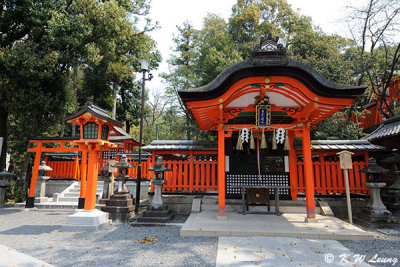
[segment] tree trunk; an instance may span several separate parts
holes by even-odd
[[[0,171],[2,171],[6,166],[7,143],[8,137],[8,112],[5,110],[0,108],[0,137],[4,137],[3,142],[1,153],[0,164]]]
[[[191,140],[192,136],[191,135],[191,122],[189,117],[187,115],[186,118],[187,131],[186,131],[187,133],[186,134],[187,140]]]
[[[64,111],[62,118],[61,130],[60,137],[64,137],[65,129],[65,118],[66,116]]]
[[[127,120],[125,121],[126,131],[129,135],[130,134],[130,130],[131,126],[129,120]]]
[[[24,157],[21,168],[21,179],[23,182],[24,188],[26,189],[28,185],[27,182],[27,176],[30,159],[30,153],[28,152],[26,152],[24,156]]]
[[[117,85],[114,81],[113,86],[113,101],[112,114],[112,118],[115,119],[116,119],[116,113],[117,97]]]

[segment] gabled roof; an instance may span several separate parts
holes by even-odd
[[[65,120],[69,122],[69,121],[82,115],[88,112],[95,116],[105,120],[110,123],[114,124],[121,127],[123,126],[123,123],[118,121],[114,119],[109,116],[106,110],[99,108],[101,107],[96,106],[89,101],[87,101],[81,110],[67,117]]]
[[[143,147],[144,150],[150,151],[154,150],[159,151],[210,151],[215,151],[218,149],[218,145],[216,142],[208,141],[183,140],[154,140],[148,145]]]
[[[382,123],[377,129],[367,136],[362,138],[371,142],[378,140],[390,138],[398,136],[400,139],[400,115],[393,117],[386,120],[382,122]]]
[[[383,147],[378,145],[372,144],[366,140],[311,140],[311,149],[314,150],[349,150],[353,151],[370,150],[385,150],[385,147]]]
[[[132,137],[120,127],[114,126],[112,131],[115,133],[110,132],[110,134],[109,141],[114,142],[132,141],[138,144],[139,144],[139,141],[138,141]]]

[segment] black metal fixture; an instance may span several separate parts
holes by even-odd
[[[137,174],[136,191],[136,199],[135,212],[138,213],[140,201],[140,194],[141,174],[141,164],[142,144],[143,126],[144,106],[145,84],[146,81],[150,81],[153,77],[152,73],[148,73],[148,78],[146,78],[146,74],[148,70],[150,63],[151,62],[147,59],[142,59],[140,60],[141,66],[141,70],[143,75],[142,78],[142,84],[141,105],[140,127],[139,144],[138,166]]]

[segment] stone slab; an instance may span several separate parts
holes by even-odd
[[[194,199],[193,199],[191,212],[194,213],[199,213],[201,210],[201,205],[202,199],[200,198],[196,198]]]
[[[214,212],[203,212],[198,213],[192,213],[187,220],[181,230],[180,235],[183,236],[266,236],[285,237],[306,238],[336,240],[374,240],[373,235],[353,225],[334,217],[329,217],[317,215],[318,223],[305,223],[305,214],[284,214],[281,216],[272,215],[250,214],[243,215],[238,213],[233,213],[227,212],[225,221],[217,220],[217,214]]]
[[[39,260],[26,254],[20,252],[9,247],[0,244],[0,267],[8,267],[12,266],[19,267],[50,267],[55,266]]]
[[[95,231],[100,228],[110,224],[110,220],[108,218],[108,213],[103,212],[96,209],[94,210],[88,210],[90,211],[84,210],[80,211],[67,217],[67,224],[62,226],[62,231]]]
[[[323,267],[330,266],[361,266],[359,267],[369,266],[366,262],[358,263],[353,262],[355,258],[353,253],[337,241],[328,240],[303,239],[287,237],[220,237],[218,243],[218,248],[216,264],[217,267],[228,266],[298,266],[319,266]],[[347,263],[340,261],[346,254]]]
[[[321,215],[326,216],[334,216],[334,214],[331,208],[328,203],[329,202],[319,200],[318,203],[318,204],[320,208]]]

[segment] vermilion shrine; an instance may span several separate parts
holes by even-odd
[[[368,190],[363,184],[366,180],[365,174],[357,172],[368,164],[369,153],[383,148],[372,144],[365,140],[310,140],[310,130],[317,124],[336,112],[352,104],[354,100],[362,94],[367,87],[352,86],[334,83],[327,80],[310,66],[287,57],[285,50],[276,40],[269,35],[255,48],[250,59],[238,63],[228,68],[208,85],[179,92],[181,99],[201,130],[214,133],[218,142],[206,141],[183,141],[178,140],[166,141],[153,141],[142,149],[152,153],[142,165],[142,179],[152,179],[152,173],[147,169],[155,164],[157,154],[164,157],[163,164],[172,171],[166,173],[166,183],[163,188],[163,193],[176,194],[205,194],[209,193],[218,195],[218,218],[222,219],[226,216],[225,205],[226,198],[236,198],[240,196],[240,190],[234,185],[264,185],[287,186],[291,189],[282,189],[282,196],[296,201],[298,194],[306,193],[307,220],[315,219],[315,194],[322,195],[344,193],[343,175],[338,163],[336,153],[344,149],[354,152],[353,169],[349,171],[351,193],[367,194]],[[132,148],[139,144],[130,137],[124,134],[120,123],[113,120],[102,110],[88,104],[81,111],[68,118],[68,122],[80,125],[81,131],[81,139],[30,139],[38,145],[28,151],[36,153],[30,192],[34,192],[41,152],[79,152],[73,164],[64,171],[74,174],[72,178],[81,180],[81,198],[85,197],[85,209],[95,208],[92,189],[98,173],[98,167],[102,167],[108,159],[118,157],[118,153],[112,155],[110,148],[116,149],[111,136],[107,135],[106,131],[116,130],[113,138],[123,140],[118,146],[119,152],[132,152]],[[44,142],[57,142],[61,144],[59,148],[44,148]],[[89,165],[85,190],[86,154],[89,150]],[[136,169],[127,174],[134,178]],[[66,142],[79,147],[65,147]],[[130,164],[138,165],[131,157]],[[97,136],[87,137],[95,132]]]

